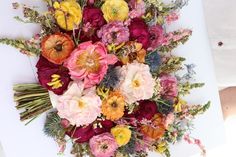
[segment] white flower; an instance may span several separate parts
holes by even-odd
[[[95,88],[91,88],[84,90],[84,83],[82,82],[78,82],[80,83],[73,82],[69,88],[63,95],[59,97],[58,101],[58,105],[56,107],[58,111],[58,115],[62,118],[68,119],[67,120],[71,123],[69,124],[79,126],[86,125],[87,125],[91,123],[100,115],[101,111],[100,107],[102,103],[100,97],[96,95]]]
[[[153,79],[148,65],[143,64],[135,62],[127,65],[125,65],[119,69],[118,69],[120,76],[120,82],[117,87],[125,97],[126,102],[130,104],[140,100],[143,100],[148,99],[152,97],[154,92],[155,80]]]

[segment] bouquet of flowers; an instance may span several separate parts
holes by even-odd
[[[17,3],[13,3],[14,9],[23,8],[24,18],[18,16],[14,18],[25,23],[36,23],[41,25],[41,31],[30,40],[1,38],[0,42],[17,48],[24,54],[38,57],[37,68],[38,83],[24,84],[14,84],[14,99],[17,103],[16,108],[20,110],[20,119],[28,123],[43,113],[47,113],[44,129],[45,134],[54,139],[60,145],[59,153],[63,154],[68,142],[72,142],[73,146],[71,153],[78,157],[86,156],[105,157],[122,157],[135,156],[142,157],[147,156],[147,151],[156,151],[168,157],[170,156],[169,145],[173,144],[182,139],[199,146],[204,153],[204,148],[200,141],[190,136],[192,121],[197,115],[205,112],[210,107],[210,102],[204,105],[193,105],[183,100],[185,95],[189,94],[191,89],[202,87],[204,83],[191,83],[194,74],[193,65],[184,65],[185,58],[176,56],[171,53],[179,44],[183,44],[188,40],[192,33],[190,29],[180,29],[173,32],[167,32],[166,28],[174,21],[178,20],[180,9],[187,4],[186,0],[180,0],[167,4],[159,0],[44,0],[48,7],[48,11],[42,13],[31,7]],[[180,75],[177,71],[186,71],[185,75]]]

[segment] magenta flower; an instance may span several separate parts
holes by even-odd
[[[113,136],[109,133],[104,133],[96,136],[94,136],[90,139],[89,144],[92,154],[96,157],[112,157],[117,149],[118,149],[118,145],[115,140]]]
[[[112,22],[105,25],[97,32],[98,37],[101,38],[102,38],[102,42],[107,45],[112,44],[118,45],[129,40],[129,31],[128,27],[124,26],[125,25],[121,22],[115,21],[117,22]]]
[[[61,65],[57,65],[48,61],[47,59],[42,56],[40,56],[39,60],[36,66],[38,71],[37,70],[38,75],[39,83],[45,88],[53,92],[58,95],[60,95],[64,93],[64,92],[67,88],[71,80],[70,78],[69,71],[68,69]]]
[[[176,77],[169,75],[164,75],[160,77],[161,83],[160,81],[162,89],[161,94],[164,98],[171,99],[175,98],[178,94],[178,90],[177,81]]]
[[[159,46],[161,46],[164,39],[164,33],[163,28],[159,25],[153,25],[155,26],[151,26],[149,29],[150,37],[151,41],[150,39],[150,47],[148,49],[149,51],[153,51],[154,50]]]
[[[115,55],[107,54],[107,51],[105,46],[103,43],[99,42],[92,44],[92,42],[84,42],[79,45],[72,53],[70,57],[66,60],[65,65],[69,70],[71,72],[69,72],[73,79],[78,81],[83,80],[85,85],[85,88],[88,88],[100,83],[104,76],[107,72],[109,63],[110,64],[114,64],[117,62],[117,58]]]

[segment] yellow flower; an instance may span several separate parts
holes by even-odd
[[[184,104],[185,106],[187,103],[187,102],[179,98],[174,105],[174,109],[176,113],[182,112],[182,108]]]
[[[166,142],[162,142],[158,144],[156,150],[156,151],[160,153],[164,153],[167,149],[167,145]]]
[[[115,138],[116,141],[119,146],[123,146],[127,144],[130,140],[131,136],[131,131],[127,126],[117,125],[117,126],[111,129],[111,133]]]
[[[77,0],[66,0],[64,1],[60,2],[62,3],[56,2],[53,5],[53,6],[55,9],[55,17],[59,26],[64,29],[70,31],[71,29],[72,31],[74,27],[79,25],[81,23],[82,17],[82,13],[80,5],[75,1]]]
[[[101,8],[102,11],[104,15],[104,17],[107,22],[118,21],[123,21],[127,19],[128,17],[129,10],[128,5],[126,2],[127,1],[121,0],[106,0],[102,7]]]

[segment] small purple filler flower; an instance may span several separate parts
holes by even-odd
[[[113,156],[115,152],[118,148],[118,145],[115,140],[113,136],[109,133],[104,133],[99,135],[98,135],[91,138],[89,142],[89,144],[92,154],[96,157],[109,157]]]
[[[102,42],[107,45],[112,44],[118,45],[124,42],[130,41],[129,40],[129,31],[128,27],[124,26],[125,25],[121,22],[115,21],[117,22],[112,22],[105,25],[97,32],[98,37],[101,38],[102,38]]]

